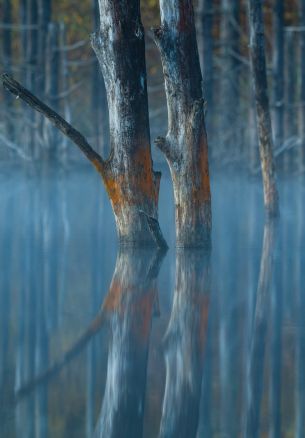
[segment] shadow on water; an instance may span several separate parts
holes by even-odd
[[[117,250],[113,217],[99,179],[85,168],[73,169],[53,169],[1,172],[0,211],[1,228],[0,245],[2,268],[0,294],[0,436],[4,438],[152,437],[255,437],[304,436],[305,408],[305,330],[303,314],[304,304],[304,212],[305,188],[303,179],[293,178],[281,182],[282,217],[278,224],[264,223],[261,205],[261,186],[243,177],[218,177],[212,184],[214,196],[213,211],[214,224],[212,254],[196,251],[171,249],[166,255],[150,250]],[[168,175],[164,176],[161,194],[160,221],[172,249],[174,245],[173,209],[168,207],[172,195]]]

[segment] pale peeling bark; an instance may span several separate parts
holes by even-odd
[[[206,343],[210,297],[210,254],[204,254],[197,250],[193,251],[180,249],[177,254],[176,265],[176,284],[171,315],[165,338],[165,349],[166,381],[159,437],[196,438],[199,419],[199,412],[204,355]]]
[[[119,1],[99,0],[100,14],[100,29],[92,38],[92,45],[98,58],[104,78],[106,88],[109,111],[110,139],[111,153],[109,158],[106,162],[103,178],[114,210],[118,233],[121,245],[129,244],[144,245],[155,245],[154,239],[148,228],[147,221],[141,211],[156,219],[158,215],[158,202],[160,174],[153,171],[153,165],[151,156],[146,75],[144,31],[141,21],[139,0],[125,0]]]
[[[175,201],[176,221],[176,238],[178,247],[209,247],[211,230],[211,202],[208,157],[208,148],[204,116],[204,102],[202,90],[202,79],[197,46],[193,8],[191,0],[170,1],[160,0],[161,16],[161,27],[154,30],[155,40],[160,51],[164,74],[167,99],[169,126],[166,138],[158,138],[155,143],[165,155],[170,168],[173,184]]]
[[[149,342],[154,303],[157,291],[158,258],[150,257],[153,255],[139,250],[130,252],[125,250],[119,254],[112,282],[105,303],[105,309],[109,312],[111,332],[108,356],[107,378],[102,407],[94,437],[98,438],[141,437],[143,433],[143,422]]]
[[[248,0],[249,10],[250,34],[250,51],[252,72],[256,105],[258,134],[259,140],[259,147],[264,188],[264,200],[267,216],[273,217],[279,214],[278,192],[276,185],[275,166],[273,152],[272,128],[271,123],[266,71],[265,48],[264,27],[263,22],[262,5],[261,0]]]

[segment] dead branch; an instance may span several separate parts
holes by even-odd
[[[3,72],[1,78],[4,88],[6,89],[16,96],[16,97],[21,99],[34,109],[45,117],[68,138],[74,142],[99,172],[103,174],[104,170],[104,162],[102,158],[89,144],[83,135],[73,127],[57,113],[41,101],[28,90],[7,74]]]

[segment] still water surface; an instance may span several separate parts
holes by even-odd
[[[166,255],[150,250],[118,251],[113,218],[99,177],[89,168],[41,171],[6,168],[0,169],[0,249],[1,267],[0,302],[0,438],[166,437],[170,438],[305,437],[305,252],[305,183],[299,176],[280,180],[282,212],[280,224],[264,226],[261,187],[257,181],[244,177],[214,175],[213,184],[213,250],[211,255],[196,251],[175,251],[171,186],[167,174],[162,178],[160,206],[160,222],[170,248]]]

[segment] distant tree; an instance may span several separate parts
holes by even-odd
[[[303,28],[303,30],[300,34],[300,51],[301,73],[300,71],[301,85],[300,99],[301,101],[301,111],[300,135],[302,142],[302,150],[301,159],[303,166],[305,163],[305,0],[299,0],[300,20],[300,24]]]
[[[11,0],[4,0],[3,5],[3,22],[7,27],[3,29],[2,41],[3,59],[3,64],[6,71],[10,72],[11,68],[12,56],[12,33],[10,27],[9,27],[12,23],[12,7]],[[5,134],[8,139],[13,139],[13,124],[11,120],[12,98],[6,92],[4,96],[5,103],[7,110],[5,113]]]
[[[284,16],[284,0],[275,0],[274,4],[273,23],[273,33],[274,37],[273,48],[273,91],[274,113],[274,135],[276,147],[280,147],[283,143],[284,135],[284,66],[285,68],[284,59]]]
[[[253,79],[257,118],[258,137],[264,189],[264,201],[266,212],[269,217],[277,216],[279,212],[278,193],[276,184],[275,167],[273,151],[272,129],[269,105],[268,90],[266,70],[265,48],[264,25],[263,21],[262,4],[262,0],[248,0],[249,12],[250,36],[250,48],[251,66]]]
[[[160,137],[156,139],[156,144],[165,155],[170,168],[173,184],[175,201],[176,233],[177,247],[206,247],[210,246],[211,222],[211,201],[208,156],[208,147],[204,116],[204,102],[202,90],[202,78],[197,46],[192,0],[160,0],[161,18],[161,27],[154,30],[155,40],[160,51],[165,80],[165,85],[168,107],[168,132],[166,138]]]
[[[207,123],[207,129],[210,140],[213,133],[213,121],[214,115],[213,111],[214,105],[214,92],[213,88],[214,78],[214,60],[213,51],[214,47],[213,32],[214,12],[213,7],[213,0],[199,0],[198,5],[197,25],[198,33],[198,46],[203,78],[203,88],[204,94],[207,104],[207,113],[206,117]]]
[[[222,10],[220,26],[221,44],[221,65],[220,100],[221,104],[220,125],[220,133],[218,140],[223,154],[228,154],[232,159],[239,156],[239,152],[238,143],[240,139],[238,130],[240,129],[238,120],[240,101],[240,88],[239,84],[240,78],[240,22],[239,18],[240,10],[240,0],[222,0],[221,5]]]

